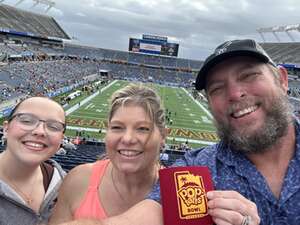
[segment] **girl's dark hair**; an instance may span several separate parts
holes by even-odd
[[[12,118],[15,113],[21,104],[27,99],[29,99],[27,98],[25,99],[24,99],[17,103],[14,107],[10,113],[7,118],[8,121],[11,121]]]

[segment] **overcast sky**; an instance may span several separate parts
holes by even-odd
[[[142,34],[149,34],[167,36],[171,42],[179,43],[179,57],[193,59],[204,59],[207,55],[211,53],[216,46],[226,40],[236,38],[254,38],[262,43],[262,37],[255,30],[261,28],[295,24],[300,23],[300,4],[299,0],[52,0],[57,4],[47,14],[54,17],[70,37],[74,37],[78,40],[77,43],[98,47],[128,51],[129,37],[141,38]],[[34,0],[25,0],[16,7],[41,13],[45,11],[46,5],[41,5],[37,6],[33,9]],[[288,34],[282,33],[278,35],[281,41],[290,41]],[[300,32],[293,31],[291,34],[296,41],[300,41]],[[266,41],[276,41],[275,37],[271,34],[265,34]],[[3,0],[5,4],[13,5],[19,2],[19,0]]]

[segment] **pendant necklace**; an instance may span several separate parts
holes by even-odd
[[[17,193],[21,195],[22,199],[26,202],[27,205],[32,205],[33,201],[34,201],[32,196],[33,190],[33,188],[30,190],[32,191],[28,194],[24,193],[18,186],[8,179],[6,179],[6,181]],[[36,178],[38,178],[38,174],[37,174],[34,179],[34,181],[32,185],[34,186],[31,186],[34,187],[36,184],[38,179]]]
[[[119,196],[122,200],[124,202],[127,204],[128,204],[127,198],[126,200],[125,198],[121,193],[115,182],[113,174],[113,168],[112,166],[111,173],[111,178],[114,189],[115,189]],[[153,187],[157,179],[157,172],[156,172],[151,188]]]

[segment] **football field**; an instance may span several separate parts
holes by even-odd
[[[211,144],[219,140],[215,132],[215,128],[213,124],[212,117],[208,110],[200,103],[194,100],[190,94],[185,89],[158,85],[157,84],[149,83],[148,85],[157,90],[160,95],[167,114],[170,119],[166,124],[168,133],[167,143],[172,144],[176,144],[182,142],[188,142],[188,144],[194,147]],[[67,111],[67,135],[74,136],[80,132],[82,136],[89,138],[103,139],[106,131],[106,120],[107,116],[109,99],[113,92],[129,83],[125,81],[113,81],[107,86],[103,88],[97,93],[86,98],[68,110]]]

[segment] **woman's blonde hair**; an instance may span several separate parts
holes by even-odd
[[[151,88],[141,84],[131,84],[120,89],[113,93],[110,100],[110,108],[108,114],[108,122],[110,122],[114,114],[118,108],[130,105],[138,106],[142,107],[150,118],[150,119],[158,128],[161,134],[165,137],[165,119],[164,110],[162,105],[161,100],[157,93]]]

